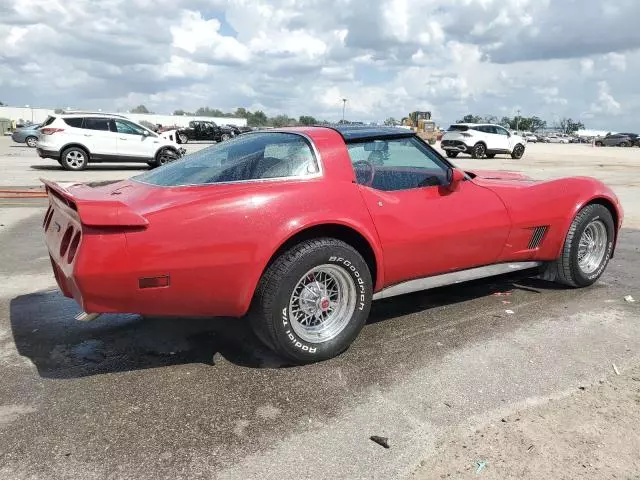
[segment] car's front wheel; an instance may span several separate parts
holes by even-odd
[[[225,133],[221,135],[221,142],[229,140],[231,137],[231,135],[226,133]]]
[[[455,158],[458,156],[459,152],[451,150],[446,150],[446,156],[449,158]]]
[[[615,233],[615,225],[610,211],[601,204],[592,204],[585,207],[576,215],[568,231],[561,256],[548,267],[556,270],[556,281],[572,287],[584,287],[593,284],[603,273],[609,261],[613,249]]]
[[[306,364],[335,357],[347,349],[357,336],[367,319],[372,300],[372,281],[368,266],[360,254],[351,246],[339,240],[331,238],[319,238],[300,243],[278,257],[263,274],[253,300],[250,316],[251,325],[259,338],[280,356],[296,364]]]
[[[28,136],[25,141],[26,145],[31,148],[35,148],[37,143],[37,137],[33,136]]]
[[[524,154],[525,148],[522,144],[518,144],[516,145],[515,145],[511,154],[512,159],[521,159]]]
[[[186,134],[182,133],[181,132],[178,136],[179,143],[182,144],[187,144],[189,140],[188,136]]]
[[[149,164],[150,166],[155,167],[159,167],[168,163],[176,159],[177,155],[175,153],[171,148],[167,147],[162,147],[158,152],[155,157],[155,161]]]
[[[86,151],[81,148],[77,147],[70,147],[63,151],[61,155],[61,164],[66,170],[77,171],[86,169],[88,162],[88,155]]]

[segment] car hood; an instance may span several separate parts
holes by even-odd
[[[473,178],[485,179],[490,180],[500,180],[523,181],[535,182],[535,180],[528,176],[517,172],[513,172],[492,170],[477,170],[466,170],[465,172]]]

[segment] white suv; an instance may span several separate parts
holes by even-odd
[[[473,124],[462,123],[451,125],[443,136],[441,142],[441,147],[445,150],[448,157],[454,158],[460,153],[468,153],[474,158],[493,158],[497,154],[508,154],[515,159],[520,159],[524,154],[526,142],[523,137],[511,133],[502,126],[490,124]]]
[[[98,113],[75,113],[50,116],[39,128],[39,136],[36,146],[38,155],[43,158],[50,158],[58,161],[62,167],[68,170],[84,170],[90,162],[145,162],[154,167],[179,158],[185,152],[175,141],[175,130],[157,134],[123,116]]]

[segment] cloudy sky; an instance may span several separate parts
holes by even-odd
[[[242,107],[292,115],[309,114],[332,121],[341,118],[341,98],[348,98],[347,117],[353,120],[376,121],[391,116],[399,118],[414,110],[431,110],[444,125],[467,113],[505,115],[539,115],[550,122],[566,115],[583,121],[590,128],[640,131],[640,91],[637,79],[640,73],[640,0],[127,0],[0,0],[0,101],[13,105],[38,105],[52,107],[98,108],[123,111],[141,103],[161,114],[177,109],[194,110],[201,106],[231,110]]]

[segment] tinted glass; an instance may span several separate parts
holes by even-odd
[[[310,146],[302,136],[285,133],[261,133],[241,136],[188,155],[182,159],[133,178],[151,184],[167,186],[194,185],[277,178],[306,177],[319,172],[318,165]]]
[[[41,126],[41,127],[45,127],[51,124],[55,119],[55,117],[51,116],[49,116]]]
[[[115,120],[116,129],[118,133],[137,135],[143,135],[144,129],[130,122],[122,120]]]
[[[83,120],[82,116],[77,118],[67,118],[63,119],[66,124],[72,127],[77,128],[82,128]]]
[[[356,143],[351,143],[347,145],[358,183],[380,190],[389,191],[428,187],[447,184],[446,175],[448,167],[437,154],[415,137],[399,139],[374,140]]]
[[[469,127],[464,125],[451,125],[448,130],[449,131],[465,131],[469,129]]]
[[[505,129],[501,127],[491,127],[495,129],[496,133],[501,135],[508,136],[508,131]]]
[[[109,131],[109,124],[110,120],[103,118],[84,118],[84,129],[96,130]]]

